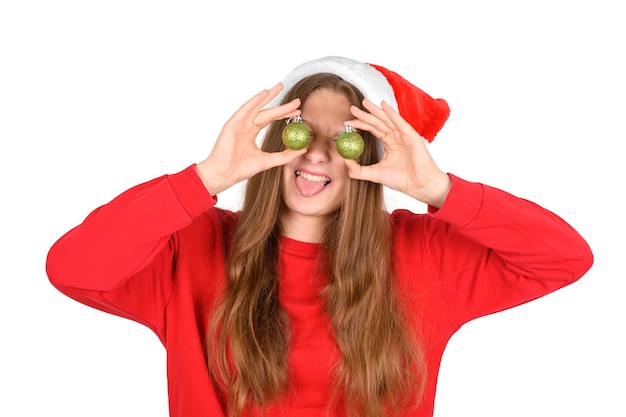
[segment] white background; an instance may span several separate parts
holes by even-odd
[[[384,66],[399,73],[434,96],[447,99],[452,116],[429,149],[442,169],[468,179],[486,183],[535,201],[561,215],[587,239],[595,253],[595,264],[581,281],[534,302],[468,324],[452,338],[443,360],[435,416],[625,416],[625,343],[623,173],[625,131],[625,16],[619,1],[351,1],[217,1],[44,1],[12,0],[0,5],[1,270],[0,291],[0,416],[167,416],[165,353],[156,336],[138,324],[87,308],[51,288],[44,270],[46,254],[53,242],[95,208],[129,187],[162,174],[176,172],[206,157],[225,120],[249,97],[281,80],[291,69],[303,61],[327,55],[342,55]],[[390,194],[391,208],[402,206],[421,212],[424,206]],[[221,207],[238,208],[238,189],[220,196]]]

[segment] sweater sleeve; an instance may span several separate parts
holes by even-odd
[[[451,175],[453,186],[449,195],[441,209],[429,208],[433,228],[436,232],[423,234],[428,261],[450,311],[458,326],[475,318],[506,309],[533,300],[574,282],[584,275],[593,263],[593,255],[586,241],[565,221],[553,213],[527,200],[516,197],[501,190],[478,183],[472,183]]]
[[[132,319],[148,326],[156,332],[163,319],[164,310],[172,290],[172,277],[177,247],[175,232],[189,225],[196,216],[212,207],[216,200],[206,190],[195,171],[195,164],[178,173],[160,177],[131,188],[89,214],[84,221],[57,240],[49,251],[46,263],[46,270],[51,283],[62,292],[80,302],[107,312]],[[126,305],[118,305],[114,293],[120,287],[126,287],[123,291],[136,299],[127,301]]]

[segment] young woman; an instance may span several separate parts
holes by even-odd
[[[302,64],[277,86],[259,93],[241,107],[224,126],[209,157],[175,174],[165,175],[132,188],[90,214],[85,221],[58,240],[49,252],[47,269],[51,282],[62,292],[87,305],[145,324],[157,334],[167,350],[168,386],[171,416],[388,416],[432,416],[439,363],[447,340],[467,321],[530,301],[578,280],[592,265],[592,254],[584,239],[559,217],[537,205],[494,188],[442,172],[430,156],[424,139],[432,140],[449,115],[446,102],[430,96],[387,69],[338,57],[328,57]],[[405,210],[384,211],[383,185],[428,204],[428,213],[418,215]],[[286,149],[281,136],[286,120],[299,115],[312,136],[307,146],[299,150]],[[342,158],[335,146],[347,123],[360,132],[366,146],[356,161]],[[247,181],[243,206],[239,213],[216,208],[216,195],[242,181]],[[255,144],[258,133],[268,127],[261,149]]]

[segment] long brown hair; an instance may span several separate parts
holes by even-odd
[[[323,231],[323,265],[331,280],[320,296],[332,323],[341,358],[336,368],[336,400],[341,396],[350,415],[378,417],[419,403],[425,380],[425,364],[420,346],[407,322],[402,302],[397,292],[393,276],[391,227],[389,214],[385,211],[382,185],[366,181],[350,180],[341,206]],[[288,389],[287,357],[290,333],[289,320],[280,304],[278,296],[278,242],[280,234],[279,220],[283,207],[280,185],[281,168],[277,167],[260,173],[248,180],[243,204],[227,259],[228,286],[211,319],[207,341],[208,365],[214,382],[223,389],[230,416],[238,416],[248,406],[262,408],[283,395]],[[298,97],[304,102],[314,90],[329,89],[343,94],[354,104],[360,107],[363,97],[355,87],[333,74],[316,74],[299,82],[287,93],[283,103]],[[280,135],[285,122],[279,121],[269,125],[262,147],[268,153],[284,149]],[[376,139],[364,130],[365,150],[358,160],[359,164],[368,165],[379,161]]]

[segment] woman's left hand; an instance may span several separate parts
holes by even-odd
[[[382,158],[378,163],[368,166],[363,166],[352,160],[346,160],[351,178],[376,182],[408,195],[422,202],[435,207],[441,207],[447,196],[452,184],[450,177],[438,168],[427,149],[426,142],[404,118],[387,103],[383,101],[380,108],[365,98],[363,105],[370,113],[365,112],[355,106],[351,106],[351,112],[355,119],[350,122],[354,128],[369,131],[382,142],[385,152]]]

